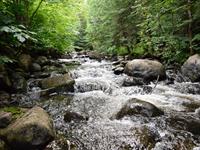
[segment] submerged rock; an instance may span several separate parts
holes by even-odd
[[[20,118],[16,120],[13,124],[9,125],[7,129],[4,131],[3,136],[5,137],[6,141],[11,148],[14,149],[25,149],[29,150],[36,149],[40,149],[45,146],[51,141],[54,139],[55,133],[54,128],[53,130],[53,125],[52,121],[49,116],[42,108],[38,107],[34,107],[26,113]]]
[[[123,86],[131,86],[140,85],[144,85],[145,84],[143,79],[142,78],[130,77],[129,76],[125,78],[123,82]]]
[[[56,88],[63,88],[67,90],[68,91],[72,91],[74,90],[74,86],[73,88],[75,81],[68,75],[70,74],[63,74],[65,75],[61,75],[52,77],[46,78],[40,81],[41,86],[43,89]]]
[[[160,136],[157,130],[149,128],[150,127],[144,126],[140,126],[142,127],[136,127],[131,129],[134,135],[139,141],[138,141],[140,145],[141,148],[147,149],[151,149],[155,147],[156,143],[160,141]]]
[[[116,115],[116,119],[120,119],[126,116],[139,115],[145,116],[146,117],[155,117],[161,115],[162,115],[165,113],[152,104],[148,102],[143,101],[135,98],[134,98],[132,99],[131,99],[126,103],[125,104],[121,109]]]
[[[131,61],[130,61],[126,64],[124,72],[128,75],[130,76],[143,78],[148,81],[151,81],[157,79],[159,75],[159,79],[164,79],[166,77],[165,70],[164,66],[160,63],[161,62],[151,60],[143,59],[135,59]]]
[[[197,55],[194,55],[188,58],[188,59],[183,65],[181,69],[183,76],[187,78],[187,80],[192,80],[190,81],[195,82],[200,81],[200,55],[196,54]]]
[[[199,119],[195,117],[183,115],[182,116],[176,115],[172,116],[168,119],[168,121],[170,125],[171,126],[176,129],[181,130],[185,130],[197,135],[200,135],[200,119]]]
[[[88,120],[88,117],[87,116],[83,116],[80,114],[75,112],[67,111],[64,116],[64,120],[67,122],[76,121],[74,122],[79,121]]]

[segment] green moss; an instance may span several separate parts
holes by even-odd
[[[8,112],[12,113],[13,119],[15,119],[19,117],[24,114],[25,111],[21,108],[19,107],[9,106],[11,107],[5,107],[0,109],[1,111]]]

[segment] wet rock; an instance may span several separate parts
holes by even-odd
[[[102,60],[105,56],[102,54],[96,51],[90,51],[86,54],[88,55],[90,59]]]
[[[200,125],[200,119],[195,117],[183,115],[176,115],[172,116],[166,120],[169,122],[169,125],[176,129],[181,130],[189,131],[190,132],[196,135],[200,135],[200,129],[199,131]]]
[[[4,111],[0,112],[0,128],[4,128],[8,126],[11,122],[12,118],[12,114],[8,112],[2,112]]]
[[[189,81],[190,79],[191,81],[194,82],[200,81],[200,55],[196,54],[197,55],[194,55],[188,58],[188,59],[183,65],[181,69],[183,76],[187,78],[185,79]]]
[[[56,71],[60,70],[57,68],[59,67],[47,65],[43,67],[42,66],[42,70],[45,72],[49,72]]]
[[[143,101],[135,98],[134,98],[132,99],[131,99],[126,103],[125,104],[121,109],[116,115],[116,119],[120,119],[126,116],[139,115],[141,115],[147,117],[154,117],[159,116],[164,114],[165,113],[152,104],[148,102]]]
[[[26,54],[23,54],[19,56],[19,65],[24,69],[27,71],[29,71],[32,61],[32,59],[30,55]]]
[[[0,106],[8,105],[10,100],[10,94],[8,94],[8,93],[4,91],[0,91]]]
[[[143,59],[135,59],[131,61],[130,61],[126,64],[124,72],[128,75],[130,76],[143,78],[148,81],[151,81],[157,79],[159,75],[159,79],[164,79],[166,75],[165,73],[165,69],[163,65],[160,62],[151,60]]]
[[[60,57],[63,59],[72,59],[72,55],[68,53],[63,55]]]
[[[17,72],[18,73],[13,73],[12,76],[12,80],[11,78],[12,84],[12,90],[15,92],[26,92],[27,88],[26,90],[27,86],[27,84],[26,80],[21,73]]]
[[[40,81],[41,86],[43,89],[54,88],[64,88],[69,91],[73,91],[74,90],[74,86],[73,88],[75,81],[68,75],[70,74],[63,74],[65,75],[61,75],[52,77],[46,78]]]
[[[198,83],[192,83],[186,82],[188,83],[183,83],[175,84],[174,87],[179,91],[182,93],[195,94],[200,94],[200,84]]]
[[[52,121],[49,116],[42,108],[38,107],[34,107],[26,113],[20,118],[10,125],[8,127],[4,132],[3,135],[5,137],[6,141],[12,149],[30,149],[28,150],[36,149],[40,149],[45,146],[51,141],[54,139],[55,134]]]
[[[33,72],[37,72],[41,71],[41,66],[37,63],[33,63],[31,66],[31,71]]]
[[[145,83],[145,82],[142,78],[130,77],[131,76],[127,77],[124,79],[123,86],[131,86],[140,85],[144,85]]]
[[[81,121],[88,120],[88,117],[87,116],[83,116],[80,114],[75,112],[67,111],[64,116],[64,120],[67,122],[76,121],[74,122]]]
[[[48,61],[47,57],[43,56],[39,56],[36,60],[35,62],[39,64],[41,66],[47,65],[49,61]]]
[[[114,74],[118,75],[123,73],[124,71],[124,67],[116,67],[114,70]]]
[[[30,75],[32,76],[29,77],[37,79],[40,78],[46,78],[50,76],[50,73],[46,72],[36,72]]]
[[[131,130],[133,133],[133,134],[139,141],[138,140],[141,149],[151,149],[155,147],[156,143],[160,141],[160,136],[157,130],[156,129],[152,129],[146,126],[142,126],[140,127],[136,127],[131,129]]]
[[[64,137],[57,137],[55,140],[48,144],[46,148],[43,150],[78,150],[78,146],[74,143],[70,141]]]

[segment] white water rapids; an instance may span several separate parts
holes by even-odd
[[[58,101],[51,97],[42,106],[51,114],[54,120],[55,126],[58,132],[63,134],[72,143],[76,144],[76,149],[93,150],[141,150],[145,149],[162,150],[196,150],[200,149],[200,136],[194,132],[191,132],[186,129],[181,129],[181,124],[177,120],[169,119],[172,116],[180,116],[199,117],[200,95],[196,94],[188,94],[184,89],[190,83],[178,83],[171,85],[167,85],[163,82],[159,82],[155,89],[154,88],[154,83],[148,85],[150,89],[154,90],[150,93],[146,91],[144,86],[137,86],[123,87],[122,84],[126,75],[115,75],[112,70],[112,63],[107,61],[100,62],[86,58],[76,58],[76,60],[81,61],[81,66],[70,73],[75,80],[75,92],[70,94],[70,98],[67,97]],[[111,119],[130,98],[137,98],[151,103],[160,109],[164,111],[164,115],[156,117],[149,117],[137,116],[125,117],[120,120]],[[63,119],[64,115],[67,110],[73,111],[90,118],[86,121],[66,123]],[[200,130],[200,125],[196,130]],[[58,147],[53,149],[59,149],[59,145]]]

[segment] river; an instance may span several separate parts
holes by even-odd
[[[70,72],[71,76],[75,79],[75,91],[71,93],[68,93],[64,91],[58,94],[50,96],[47,100],[41,102],[40,104],[53,118],[54,124],[57,132],[65,137],[72,145],[76,145],[74,149],[87,150],[141,150],[145,149],[164,150],[200,150],[200,138],[199,134],[200,126],[199,118],[200,114],[200,95],[198,95],[198,91],[194,94],[187,89],[191,86],[191,83],[177,83],[168,85],[164,82],[159,82],[156,86],[153,82],[147,86],[132,86],[126,87],[122,86],[124,80],[127,76],[125,74],[119,75],[115,75],[112,70],[112,62],[108,61],[96,61],[83,56],[79,57],[75,56],[73,60],[81,62],[80,66]],[[147,117],[139,115],[122,117],[124,118],[118,120],[113,117],[130,98],[137,98],[151,103],[163,111],[164,111],[164,115],[153,117]],[[80,114],[86,118],[85,120],[77,121],[65,122],[64,119],[65,112],[69,110]],[[60,149],[59,144],[56,147],[54,144],[54,150]],[[65,62],[70,60],[61,60]],[[194,91],[199,89],[190,89]]]

